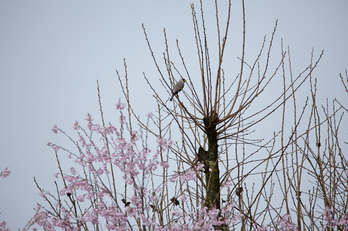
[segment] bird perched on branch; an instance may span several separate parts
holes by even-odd
[[[171,96],[170,101],[172,101],[174,96],[180,92],[183,88],[186,81],[185,79],[180,79],[179,81],[175,86],[172,92],[172,98]]]

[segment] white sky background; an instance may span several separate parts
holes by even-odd
[[[99,80],[106,121],[111,121],[117,125],[118,121],[114,107],[116,101],[122,97],[115,69],[123,74],[123,58],[126,58],[133,97],[134,106],[143,119],[148,112],[156,110],[155,103],[148,104],[152,94],[143,78],[142,71],[160,91],[163,97],[169,97],[157,80],[159,76],[150,56],[141,26],[144,23],[158,62],[162,64],[164,47],[162,29],[166,28],[168,39],[175,55],[175,39],[179,39],[185,59],[197,66],[192,26],[190,0],[161,1],[0,1],[0,128],[0,172],[9,167],[12,172],[8,178],[0,178],[0,222],[5,220],[11,229],[22,228],[34,213],[33,208],[41,200],[33,180],[34,175],[43,188],[54,188],[53,175],[57,170],[54,153],[46,144],[50,141],[64,145],[65,139],[52,133],[51,129],[55,124],[72,134],[72,125],[76,120],[84,124],[83,119],[87,112],[99,119],[96,84],[96,80]],[[247,30],[247,46],[246,61],[252,62],[259,50],[264,34],[269,38],[274,26],[275,19],[279,19],[274,53],[279,56],[280,39],[283,38],[285,47],[290,46],[293,67],[295,74],[309,64],[311,50],[314,46],[316,58],[324,48],[325,54],[313,76],[318,78],[321,103],[327,97],[336,97],[343,102],[347,102],[347,97],[340,84],[339,73],[348,68],[348,1],[279,1],[265,0],[263,1],[247,1],[246,6]],[[227,56],[235,63],[241,55],[241,3],[234,0],[229,38],[232,45]],[[204,3],[211,52],[214,52],[215,26],[213,4]],[[220,12],[223,18],[225,5],[221,2]],[[199,2],[195,1],[197,13],[199,12]],[[238,70],[234,70],[231,77],[235,77]],[[217,53],[211,53],[212,59]],[[225,59],[225,63],[231,60]]]

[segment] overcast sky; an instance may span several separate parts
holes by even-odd
[[[82,121],[87,112],[98,117],[98,109],[96,80],[99,80],[105,113],[108,121],[112,121],[116,124],[114,105],[117,100],[122,97],[115,70],[123,74],[123,58],[126,58],[133,94],[134,104],[140,116],[144,117],[147,113],[157,109],[146,103],[152,96],[142,77],[143,71],[159,89],[163,87],[156,81],[159,77],[149,53],[141,25],[144,24],[158,60],[162,62],[163,42],[163,30],[165,26],[169,42],[175,52],[175,39],[179,39],[185,58],[194,60],[196,56],[193,34],[190,1],[179,0],[173,1],[164,0],[152,1],[8,1],[2,0],[0,4],[0,141],[0,172],[9,167],[12,172],[9,177],[0,179],[0,222],[5,220],[11,229],[22,228],[34,213],[33,208],[40,199],[33,179],[34,175],[44,188],[54,188],[53,175],[57,170],[54,154],[45,143],[50,142],[64,144],[65,139],[52,133],[51,129],[55,124],[71,133],[74,120]],[[246,2],[247,32],[247,46],[246,61],[252,61],[261,45],[264,35],[270,36],[277,18],[278,28],[275,40],[278,51],[281,37],[286,47],[290,45],[294,70],[298,71],[308,65],[312,48],[314,47],[316,58],[324,48],[325,54],[315,74],[323,93],[321,97],[336,97],[347,102],[346,95],[336,92],[342,92],[338,75],[348,67],[348,1],[343,0],[331,1],[285,1],[265,0]],[[229,38],[232,45],[228,53],[232,60],[240,57],[241,25],[241,5],[239,1],[233,1],[232,18]],[[213,44],[216,38],[213,18],[215,11],[212,4],[205,3],[209,36]],[[226,5],[220,0],[220,13],[223,15]],[[194,1],[198,12],[199,2]],[[162,90],[164,98],[169,96]],[[215,45],[211,45],[212,52]]]

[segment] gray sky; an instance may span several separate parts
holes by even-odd
[[[96,80],[99,80],[104,108],[107,120],[117,124],[116,113],[114,109],[115,102],[122,97],[115,70],[123,74],[123,58],[126,58],[131,85],[139,93],[132,98],[140,116],[145,117],[146,113],[157,110],[144,102],[152,96],[142,77],[143,71],[157,87],[162,88],[156,80],[159,76],[150,56],[141,26],[144,23],[154,51],[161,63],[164,49],[163,30],[165,26],[170,45],[175,54],[175,39],[179,39],[186,60],[192,60],[196,64],[196,53],[193,35],[190,2],[182,0],[172,1],[36,1],[0,1],[0,105],[1,111],[0,118],[0,172],[9,167],[12,172],[10,176],[0,180],[0,222],[5,220],[11,229],[22,228],[34,213],[32,209],[40,199],[33,179],[34,175],[44,188],[54,190],[53,175],[57,171],[54,153],[45,143],[50,142],[64,144],[66,140],[52,133],[51,128],[56,124],[68,132],[72,132],[72,124],[77,120],[83,123],[83,119],[87,112],[98,118],[98,110]],[[324,57],[315,73],[322,91],[322,101],[327,97],[337,97],[342,101],[348,96],[337,92],[343,92],[338,75],[348,67],[348,2],[343,0],[331,1],[283,1],[266,0],[262,1],[248,1],[246,5],[247,29],[247,61],[252,62],[260,47],[264,35],[270,36],[277,18],[278,28],[276,35],[275,54],[279,54],[280,39],[283,38],[285,46],[290,46],[294,71],[299,71],[309,64],[312,46],[316,56],[325,48]],[[239,1],[234,1],[229,39],[232,44],[227,56],[235,61],[240,57],[241,25],[241,7]],[[207,16],[208,36],[211,36],[211,53],[214,49],[215,33],[214,9],[207,3],[205,12]],[[164,97],[168,97],[165,91],[161,91]],[[199,3],[194,1],[198,12]],[[220,13],[225,14],[221,6]]]

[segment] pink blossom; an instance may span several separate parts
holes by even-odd
[[[178,175],[175,175],[169,179],[171,181],[169,182],[175,183],[178,179]]]
[[[99,224],[99,222],[97,216],[93,215],[89,216],[88,220],[94,225]]]
[[[225,181],[223,185],[223,187],[228,187],[232,185],[232,182],[230,181]]]
[[[140,136],[136,131],[132,131],[131,138],[131,140],[132,142],[137,141],[140,137]]]
[[[122,124],[126,123],[125,122],[126,117],[122,115],[119,117],[119,122]]]
[[[120,101],[120,99],[116,104],[116,109],[121,110],[123,110],[125,108],[126,104],[123,103],[123,105]]]
[[[94,121],[93,120],[93,116],[88,113],[85,117],[84,119],[90,122]]]
[[[196,168],[196,170],[200,170],[203,169],[204,165],[204,164],[203,160]]]
[[[117,132],[117,129],[112,125],[110,124],[104,127],[104,134],[114,134],[112,133]]]
[[[71,166],[70,171],[73,175],[76,175],[76,171],[74,167],[72,167]]]
[[[326,222],[326,226],[329,227],[333,228],[337,226],[345,226],[343,227],[348,228],[346,227],[348,224],[348,214],[343,214],[340,218],[334,219],[334,217],[332,213],[332,210],[328,207],[327,206],[323,212],[323,215]],[[348,230],[347,229],[343,229],[346,230]]]
[[[169,163],[166,161],[161,162],[160,164],[162,168],[169,168]]]
[[[245,215],[241,214],[243,213],[239,213],[238,215],[233,216],[232,220],[231,221],[232,224],[234,224]],[[230,209],[234,207],[234,205],[232,204],[230,204],[226,207]]]
[[[151,118],[152,120],[153,115],[150,111],[148,114],[147,112],[147,117]]]
[[[9,176],[11,172],[8,168],[7,166],[4,171],[0,173],[0,176],[3,178],[5,178]]]
[[[10,229],[8,228],[6,228],[6,223],[4,220],[1,224],[0,222],[0,230],[3,231],[10,231]]]
[[[58,129],[56,125],[53,125],[55,126],[51,129],[53,133],[54,132],[56,135],[58,133]]]
[[[331,210],[329,207],[326,207],[323,213],[324,217],[325,220],[329,227],[330,227],[333,219],[332,217]]]
[[[171,210],[170,212],[172,216],[176,217],[180,216],[181,212],[177,209],[173,209],[175,210]]]
[[[92,123],[90,122],[87,123],[87,128],[90,130],[92,130]]]
[[[194,180],[196,179],[196,173],[193,171],[191,170],[187,172],[186,171],[185,178],[187,181]]]
[[[76,200],[80,202],[84,202],[86,194],[85,194],[81,196],[77,196]]]
[[[94,155],[93,154],[89,154],[87,157],[87,161],[90,162],[92,162],[96,159]]]
[[[60,147],[56,145],[49,142],[47,144],[49,147],[53,148],[56,153],[60,148]]]
[[[94,124],[91,129],[91,130],[95,131],[99,131],[100,129],[100,125],[98,124]]]
[[[287,214],[288,215],[284,215],[277,223],[278,228],[280,228],[280,230],[291,230],[293,231],[298,230],[298,229],[294,223],[292,223],[289,221],[288,220],[290,216]]]
[[[343,215],[339,221],[339,225],[343,225],[347,226],[348,224],[348,214],[346,213],[347,214],[343,214]]]
[[[71,189],[65,188],[64,188],[60,190],[59,195],[62,196],[66,195],[68,193],[72,194],[73,193]]]
[[[257,231],[268,231],[268,228],[263,226],[264,227],[259,227],[258,226]]]
[[[73,129],[76,130],[77,130],[79,125],[77,121],[73,124]]]
[[[187,198],[185,194],[182,194],[179,199],[184,202],[188,201],[187,200]]]
[[[97,171],[98,175],[102,175],[104,172],[102,168],[99,168]]]
[[[161,139],[159,138],[156,140],[159,146],[165,146],[167,144],[167,140],[165,139]]]
[[[165,150],[174,143],[173,142],[172,140],[167,141],[167,140],[163,138],[164,139],[159,138],[156,140],[159,146],[160,146]]]
[[[85,146],[86,145],[84,137],[83,138],[80,134],[79,138],[79,142],[83,143],[82,144],[82,146]]]
[[[55,146],[53,148],[56,153],[60,148],[61,147]]]

